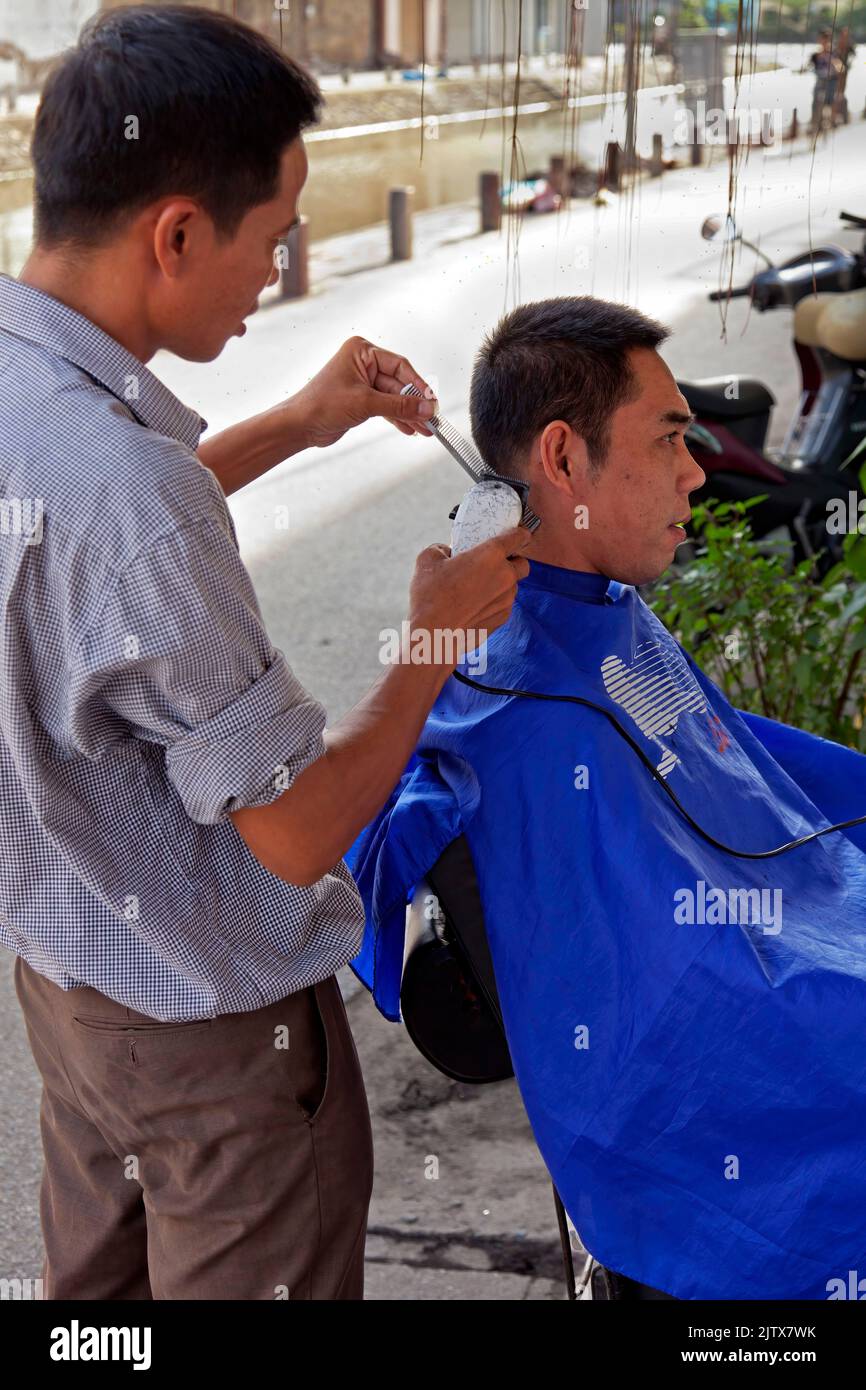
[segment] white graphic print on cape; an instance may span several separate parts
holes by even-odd
[[[661,736],[674,733],[682,712],[707,713],[706,700],[692,673],[677,649],[663,647],[658,641],[648,640],[638,645],[628,666],[618,655],[608,655],[601,663],[601,673],[606,691],[630,716],[643,734],[657,744],[663,753],[657,768],[659,775],[665,778],[680,761],[675,752],[664,743]]]

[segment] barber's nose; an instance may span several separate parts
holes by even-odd
[[[275,258],[274,260],[271,273],[266,283],[267,286],[272,286],[278,282],[280,274],[280,268]]]

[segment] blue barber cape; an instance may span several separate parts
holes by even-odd
[[[584,1245],[603,1265],[680,1298],[826,1299],[852,1269],[866,1277],[866,827],[838,832],[769,860],[736,859],[695,834],[631,748],[600,712],[585,707],[481,694],[451,679],[431,713],[412,761],[386,807],[356,842],[350,858],[368,913],[365,937],[353,967],[386,1017],[398,1021],[406,904],[418,882],[456,835],[465,834],[474,859],[514,1071],[540,1151]],[[733,707],[680,647],[633,589],[596,576],[533,562],[508,622],[487,643],[487,671],[462,668],[485,684],[583,696],[611,710],[702,828],[729,847],[753,851],[775,847],[826,824],[866,814],[866,756]]]

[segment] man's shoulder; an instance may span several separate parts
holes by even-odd
[[[73,363],[34,344],[0,331],[0,430],[5,440],[5,487],[39,496],[45,517],[70,534],[109,545],[137,548],[174,527],[182,527],[205,516],[224,519],[225,499],[215,478],[185,443],[144,426],[134,414],[136,381],[128,381],[129,401],[123,401]]]

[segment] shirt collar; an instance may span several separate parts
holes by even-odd
[[[207,422],[197,413],[184,405],[134,355],[87,318],[47,293],[0,273],[0,329],[31,341],[77,366],[121,401],[143,426],[179,441],[195,451]]]
[[[616,602],[629,587],[602,575],[546,564],[536,560],[529,560],[530,572],[520,585],[562,594],[586,602],[597,603]]]

